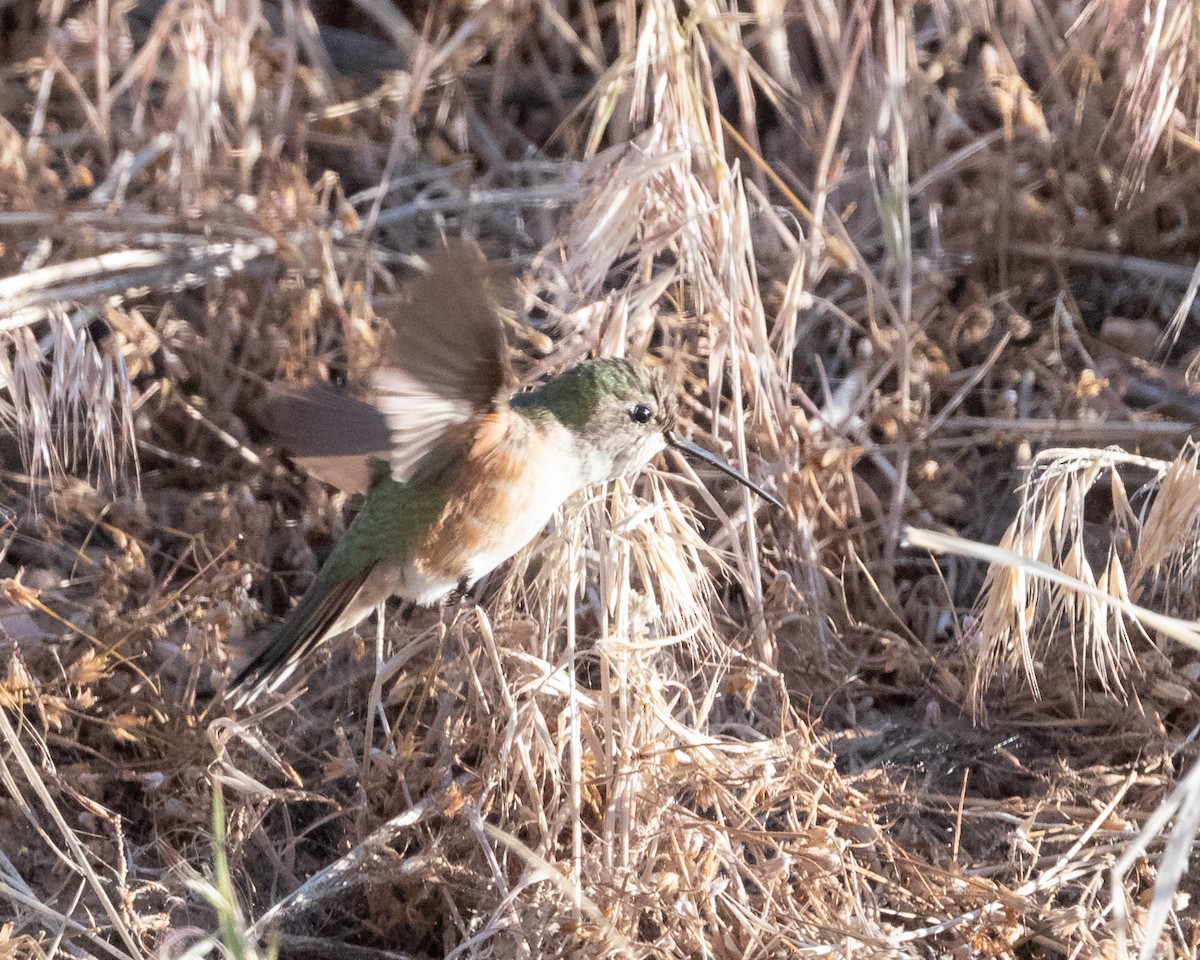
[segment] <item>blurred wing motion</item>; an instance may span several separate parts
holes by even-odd
[[[479,251],[460,245],[449,245],[431,257],[431,270],[411,284],[402,300],[378,303],[377,309],[389,317],[394,336],[388,360],[371,375],[373,402],[385,418],[391,437],[390,463],[392,478],[399,482],[410,480],[438,438],[450,427],[490,409],[507,396],[512,384],[505,340],[497,308],[489,290],[488,266]],[[420,468],[425,473],[434,472],[441,464],[427,463]]]
[[[506,397],[512,382],[501,321],[490,290],[490,268],[479,251],[456,243],[429,255],[430,270],[412,282],[402,295],[380,299],[374,307],[391,322],[387,350],[382,365],[370,375],[370,402],[324,386],[280,395],[268,402],[267,425],[279,443],[301,465],[319,479],[352,492],[364,492],[373,476],[369,461],[380,458],[388,463],[393,480],[404,482],[412,478],[418,467],[427,475],[444,464],[426,458],[447,429],[491,408]]]
[[[365,493],[372,475],[370,461],[391,459],[391,437],[386,417],[373,405],[326,386],[316,386],[301,392],[279,393],[267,401],[265,424],[281,447],[287,451],[295,462],[322,481],[353,493]]]

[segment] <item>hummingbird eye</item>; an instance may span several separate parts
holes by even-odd
[[[631,407],[629,411],[631,419],[636,423],[641,424],[645,424],[650,422],[654,415],[653,411],[648,405],[641,403],[636,403]]]

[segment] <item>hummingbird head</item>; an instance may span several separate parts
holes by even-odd
[[[676,434],[677,400],[662,378],[639,363],[624,358],[607,358],[582,362],[533,392],[513,397],[512,405],[530,414],[553,417],[573,434],[583,485],[606,482],[636,471],[668,445],[716,467],[779,507],[781,502],[722,460]]]
[[[545,384],[535,392],[518,395],[512,401],[513,406],[530,415],[551,416],[568,430],[574,442],[584,485],[608,481],[637,470],[667,445],[666,433],[674,427],[676,410],[675,396],[666,389],[662,379],[638,363],[624,359],[607,358],[582,362]]]

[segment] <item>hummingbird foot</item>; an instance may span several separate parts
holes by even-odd
[[[470,579],[465,576],[460,578],[455,588],[445,601],[447,606],[454,605],[461,607],[474,606],[479,602],[479,598],[476,594],[475,588],[480,581]]]

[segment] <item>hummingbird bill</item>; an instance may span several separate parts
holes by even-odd
[[[560,505],[576,491],[636,472],[669,446],[719,469],[782,510],[778,499],[721,459],[676,434],[676,398],[659,375],[630,359],[589,359],[527,392],[516,393],[500,313],[492,294],[489,266],[475,249],[452,244],[430,256],[430,270],[414,281],[397,303],[378,308],[391,322],[385,358],[371,376],[367,401],[323,387],[284,398],[272,406],[272,429],[294,460],[321,479],[351,491],[366,492],[361,508],[304,594],[263,647],[233,680],[226,694],[238,708],[283,687],[308,654],[326,640],[351,629],[392,595],[422,606],[439,603],[457,589],[465,589],[507,560],[542,532]]]

